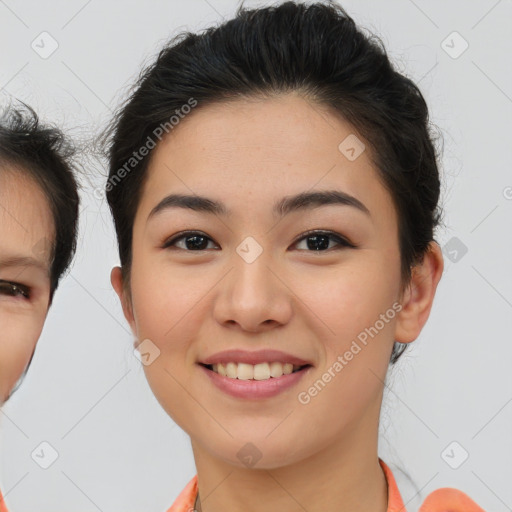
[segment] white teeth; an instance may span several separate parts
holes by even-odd
[[[285,375],[288,374],[292,373],[294,368],[292,363],[287,363],[283,365],[283,372]]]
[[[283,366],[281,363],[277,362],[273,362],[271,363],[270,364],[270,373],[271,377],[280,377],[283,373]]]
[[[235,363],[227,363],[226,368],[226,376],[230,378],[237,378],[237,364]]]
[[[220,363],[212,365],[212,370],[222,376],[234,379],[245,380],[267,380],[271,378],[277,378],[283,375],[287,375],[300,368],[300,366],[289,363],[274,362],[268,363],[267,362],[254,365],[243,363],[228,362],[230,363],[224,364]]]
[[[249,364],[241,363],[239,363],[237,367],[237,378],[241,380],[248,380],[253,379],[254,375],[254,366]]]
[[[269,379],[271,375],[270,372],[270,367],[268,363],[259,363],[261,364],[254,365],[254,374],[253,376],[254,380],[265,380]]]

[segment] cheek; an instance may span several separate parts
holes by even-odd
[[[200,291],[193,293],[186,291],[195,289],[192,280],[174,272],[162,272],[154,266],[145,267],[140,264],[137,268],[135,260],[132,265],[130,289],[135,323],[135,333],[137,340],[150,347],[152,362],[143,366],[147,381],[158,401],[176,423],[187,430],[187,418],[194,415],[193,404],[190,403],[190,397],[184,390],[191,365],[186,364],[188,361],[190,340],[197,336],[198,324],[194,319],[198,311],[194,306],[199,299]]]
[[[193,361],[195,353],[191,348],[191,340],[196,340],[207,315],[208,301],[208,291],[215,281],[211,275],[203,274],[192,268],[180,271],[175,268],[171,270],[164,264],[144,264],[134,259],[131,275],[131,295],[135,325],[135,334],[138,341],[146,344],[157,355],[151,364],[144,365],[144,371],[148,382],[155,396],[168,413],[187,410],[187,394],[183,392],[183,384],[188,381],[191,372],[196,369]],[[173,413],[173,419],[179,423],[179,419],[175,418]]]
[[[34,350],[42,330],[44,322],[44,314],[15,314],[8,312],[0,311],[0,324],[2,328],[0,332],[0,398],[5,399],[22,374],[26,367]]]
[[[313,379],[303,385],[299,402],[303,404],[307,422],[311,421],[311,429],[316,423],[314,411],[321,416],[330,418],[332,428],[337,429],[342,418],[360,418],[368,404],[378,399],[386,374],[393,345],[397,311],[401,308],[398,302],[400,270],[399,260],[392,255],[388,260],[368,251],[350,267],[334,269],[330,276],[302,277],[295,288],[312,313],[307,316],[311,323],[308,327],[310,331],[316,333],[321,340],[322,355],[318,371]],[[331,404],[336,404],[341,409],[333,408]],[[339,416],[339,410],[345,411],[343,415]]]
[[[316,327],[311,326],[318,333],[320,328],[326,335],[326,339],[330,340],[325,346],[326,350],[332,351],[342,349],[361,333],[378,322],[378,330],[389,336],[394,324],[395,311],[391,308],[399,297],[399,263],[396,259],[387,261],[368,253],[361,256],[360,260],[349,266],[322,270],[316,273],[302,274],[293,287],[294,291],[310,311],[309,317]],[[380,320],[383,313],[386,317],[383,326]]]
[[[195,265],[191,262],[181,264],[167,261],[164,255],[153,255],[149,252],[140,251],[139,255],[134,253],[130,284],[136,333],[139,340],[149,338],[162,350],[179,351],[185,340],[196,337],[201,325],[207,319],[206,315],[212,308],[211,299],[215,294],[225,269],[204,264]]]

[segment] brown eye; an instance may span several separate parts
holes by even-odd
[[[212,241],[211,238],[200,232],[189,231],[187,232],[183,232],[165,242],[162,248],[166,248],[175,247],[187,251],[204,251],[207,247],[209,242],[207,241]],[[184,240],[184,243],[182,247],[176,246],[176,243],[181,240]]]
[[[335,233],[327,231],[310,231],[301,237],[295,244],[296,245],[304,240],[306,241],[306,250],[313,252],[325,252],[328,250],[337,250],[346,247],[355,248],[355,246],[339,235]],[[333,240],[338,247],[328,247]]]
[[[13,297],[21,297],[25,299],[30,299],[30,289],[23,285],[16,283],[4,281],[0,281],[0,295],[3,295]]]

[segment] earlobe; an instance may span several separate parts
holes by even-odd
[[[397,317],[395,333],[395,340],[402,343],[408,343],[414,341],[419,335],[429,316],[432,306],[437,286],[441,278],[444,266],[442,252],[439,246],[436,242],[431,242],[422,262],[413,267],[411,280],[403,296],[402,309]]]
[[[124,287],[122,271],[121,267],[114,267],[111,272],[111,276],[110,277],[112,285],[121,302],[123,313],[133,332],[135,332],[135,325],[133,312],[131,304],[126,295],[125,287]]]

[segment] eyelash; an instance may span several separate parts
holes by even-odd
[[[21,284],[17,283],[0,280],[0,295],[4,295],[12,297],[16,297],[21,296],[25,300],[30,300],[30,292],[31,292],[30,288]]]
[[[296,239],[293,244],[294,245],[303,240],[315,235],[326,236],[338,243],[340,247],[334,250],[338,250],[342,248],[356,248],[356,246],[335,232],[318,230],[312,230],[301,235],[300,238]],[[183,231],[165,241],[162,247],[164,249],[170,248],[175,243],[180,240],[194,235],[198,235],[213,241],[209,236],[199,231]],[[329,252],[333,249],[329,249],[316,251],[306,249],[305,252],[312,252],[316,253]],[[187,252],[204,252],[204,249],[200,249],[195,251],[186,249],[178,248],[179,250],[183,250]]]

